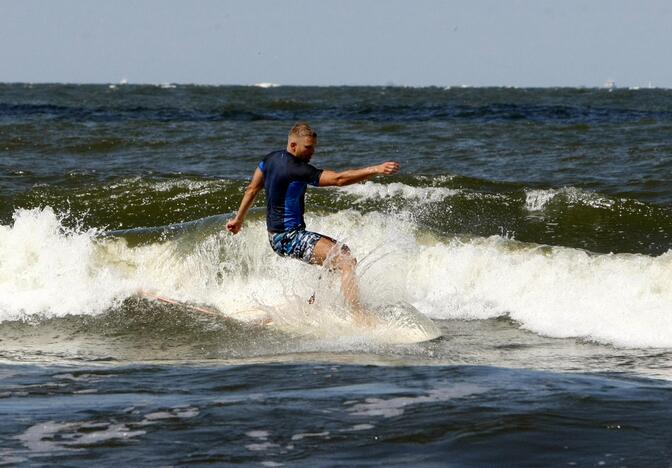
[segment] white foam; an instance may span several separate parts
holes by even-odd
[[[27,430],[15,437],[31,452],[39,454],[45,454],[67,450],[81,450],[80,447],[95,445],[112,440],[127,440],[147,433],[141,430],[135,431],[130,430],[126,425],[117,423],[99,423],[86,421],[78,422],[61,423],[49,421],[31,426]],[[82,429],[88,430],[83,433]]]
[[[672,252],[656,258],[643,255],[592,255],[580,250],[557,247],[538,247],[520,244],[497,237],[463,242],[455,240],[447,244],[438,244],[421,250],[409,273],[416,286],[413,291],[418,309],[432,312],[431,316],[443,318],[480,319],[508,315],[531,331],[553,337],[580,337],[624,347],[672,347]]]
[[[485,392],[486,388],[468,384],[456,384],[456,385],[430,390],[427,394],[413,397],[395,397],[387,399],[375,398],[367,398],[364,402],[355,404],[346,410],[352,414],[359,416],[381,416],[387,418],[398,416],[403,414],[407,406],[451,400]]]
[[[551,190],[530,190],[526,191],[526,209],[530,211],[541,211],[547,204],[550,201],[557,195],[557,190],[549,189]]]
[[[28,459],[24,457],[16,456],[14,454],[11,450],[0,450],[0,466],[17,466],[23,463],[28,461]]]
[[[557,197],[561,197],[565,199],[568,204],[579,204],[596,208],[610,208],[615,204],[615,200],[606,197],[593,192],[587,191],[574,187],[564,187],[560,189],[550,189],[526,190],[526,209],[530,211],[541,211],[553,200]]]
[[[278,447],[278,444],[276,444],[268,442],[264,442],[262,443],[248,444],[244,446],[249,450],[252,451],[265,451],[275,447]]]
[[[299,441],[308,438],[327,438],[330,434],[330,432],[326,431],[322,432],[316,433],[300,433],[292,435],[291,440],[294,441]]]
[[[49,421],[31,426],[22,433],[15,437],[30,451],[40,453],[57,451],[61,449],[58,443],[53,440],[53,436],[60,431],[69,430],[77,425],[74,423],[57,423],[53,421]]]
[[[171,419],[175,417],[175,415],[169,412],[153,412],[155,413],[150,413],[144,416],[147,421],[152,421],[166,419]]]
[[[357,202],[379,199],[386,199],[400,197],[409,200],[428,202],[437,202],[442,201],[447,198],[462,193],[458,190],[450,189],[443,187],[417,187],[397,182],[384,184],[368,181],[361,184],[355,184],[339,188],[339,193],[347,194],[356,197]]]
[[[141,430],[137,431],[133,431],[123,424],[110,424],[105,430],[86,433],[82,435],[76,434],[73,442],[65,445],[74,445],[78,446],[87,445],[94,445],[113,440],[124,440],[146,434],[146,432]]]
[[[624,347],[672,347],[672,251],[657,257],[642,255],[593,255],[577,249],[524,244],[500,237],[438,240],[419,230],[409,217],[345,210],[329,216],[307,216],[308,227],[346,242],[359,260],[361,297],[366,304],[379,305],[406,301],[434,319],[484,319],[507,315],[530,331],[553,337],[579,337]],[[337,275],[297,261],[278,257],[270,250],[263,220],[250,220],[237,237],[222,231],[204,238],[189,237],[130,248],[123,239],[97,239],[94,232],[77,233],[64,230],[52,209],[16,211],[14,226],[0,226],[0,321],[34,316],[95,315],[117,305],[142,287],[176,299],[211,305],[230,314],[264,305],[282,307],[293,301],[305,302],[315,292],[319,304],[342,304]],[[319,313],[301,320],[319,320]]]
[[[349,429],[352,431],[360,431],[373,429],[376,426],[369,424],[358,424],[353,426]]]
[[[150,421],[155,421],[167,419],[181,418],[181,419],[194,417],[198,415],[200,411],[196,408],[190,407],[182,407],[180,408],[175,408],[170,411],[160,411],[149,413],[145,415],[145,422]]]
[[[182,406],[176,407],[168,411],[158,411],[145,414],[142,420],[133,425],[140,427],[143,426],[148,426],[162,423],[166,420],[185,419],[197,416],[200,412],[198,408],[186,406]],[[134,414],[139,414],[139,411],[135,410],[131,407],[124,411]]]
[[[92,231],[81,233],[69,232],[62,227],[59,219],[51,208],[18,211],[14,215],[13,227],[0,226],[0,320],[17,319],[24,315],[32,315],[44,312],[51,316],[58,316],[85,311],[90,314],[97,314],[109,308],[128,286],[113,265],[100,262],[93,239],[96,233]]]

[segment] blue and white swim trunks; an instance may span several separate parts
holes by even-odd
[[[312,254],[317,243],[320,239],[325,238],[335,243],[336,241],[329,237],[318,233],[307,231],[303,229],[296,229],[288,231],[276,233],[268,232],[269,242],[273,250],[279,255],[298,259],[307,263],[311,263],[312,259]]]

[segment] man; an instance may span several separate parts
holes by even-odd
[[[318,169],[309,164],[317,143],[317,134],[307,123],[296,123],[289,132],[286,150],[276,151],[269,154],[260,162],[246,190],[235,218],[227,222],[227,230],[236,235],[240,231],[245,217],[256,196],[263,187],[267,198],[267,226],[271,247],[277,254],[294,258],[313,264],[322,265],[339,270],[341,275],[341,290],[358,323],[363,324],[371,323],[364,314],[361,307],[355,269],[357,262],[346,245],[337,246],[337,241],[327,236],[306,230],[303,214],[305,192],[308,184],[319,187],[348,185],[363,181],[377,175],[388,175],[398,173],[400,165],[396,162],[387,162],[374,166],[340,172]]]

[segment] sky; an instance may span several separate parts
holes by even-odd
[[[0,82],[116,83],[126,79],[130,83],[251,84],[265,82],[289,85],[522,86],[601,86],[610,79],[618,86],[644,86],[672,87],[672,0],[229,0],[39,0],[0,0]]]

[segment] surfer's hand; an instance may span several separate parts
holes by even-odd
[[[236,234],[240,231],[243,223],[242,220],[233,219],[229,221],[228,220],[226,227],[228,231],[235,235]]]
[[[400,164],[396,162],[392,161],[388,161],[377,166],[377,171],[379,174],[390,175],[398,173],[400,168]]]

